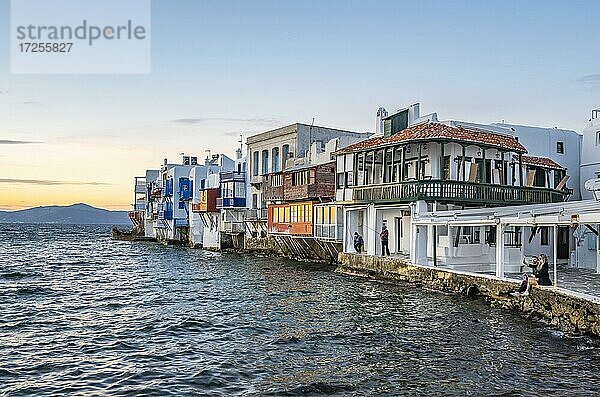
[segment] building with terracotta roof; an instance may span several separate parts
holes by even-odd
[[[351,145],[337,152],[336,201],[344,205],[345,251],[352,251],[352,236],[355,231],[364,236],[366,252],[373,255],[381,252],[378,236],[383,226],[387,226],[389,234],[389,249],[395,253],[409,253],[412,239],[410,227],[411,216],[415,203],[420,202],[423,210],[485,207],[566,201],[572,192],[566,187],[567,177],[564,167],[551,159],[527,156],[528,149],[513,135],[482,126],[471,126],[456,122],[439,122],[435,114],[420,118],[418,104],[383,118],[384,134]],[[473,229],[465,240],[477,238]]]

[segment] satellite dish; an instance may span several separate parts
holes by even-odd
[[[585,189],[589,191],[600,190],[600,179],[590,179],[585,182]]]
[[[594,193],[594,196],[597,201],[600,201],[600,178],[596,179],[591,179],[585,182],[585,189]]]

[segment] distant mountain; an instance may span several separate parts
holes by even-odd
[[[111,211],[93,207],[86,204],[80,203],[67,206],[44,206],[15,211],[0,211],[0,223],[46,223],[69,224],[107,224],[122,225],[130,223],[127,211]]]

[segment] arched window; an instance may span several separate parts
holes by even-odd
[[[280,171],[280,152],[279,147],[276,147],[272,149],[272,163],[271,172],[276,172]]]

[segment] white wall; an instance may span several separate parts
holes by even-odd
[[[584,186],[585,182],[590,179],[595,179],[600,171],[600,142],[598,142],[597,134],[600,129],[600,119],[597,118],[590,121],[583,131],[583,140],[581,162],[581,187],[582,199],[593,199],[593,196],[592,192],[586,190]]]
[[[205,217],[208,226],[204,228],[203,233],[203,248],[216,249],[220,249],[220,212],[203,213],[202,216]]]
[[[567,174],[570,178],[567,184],[568,188],[573,189],[573,194],[570,200],[572,201],[581,199],[580,186],[580,172],[582,141],[582,136],[575,131],[571,130],[527,126],[512,124],[491,124],[495,126],[509,129],[511,135],[518,137],[519,141],[525,146],[528,151],[528,155],[549,158],[555,161],[562,166],[567,168]],[[557,153],[557,142],[564,142],[564,154]]]

